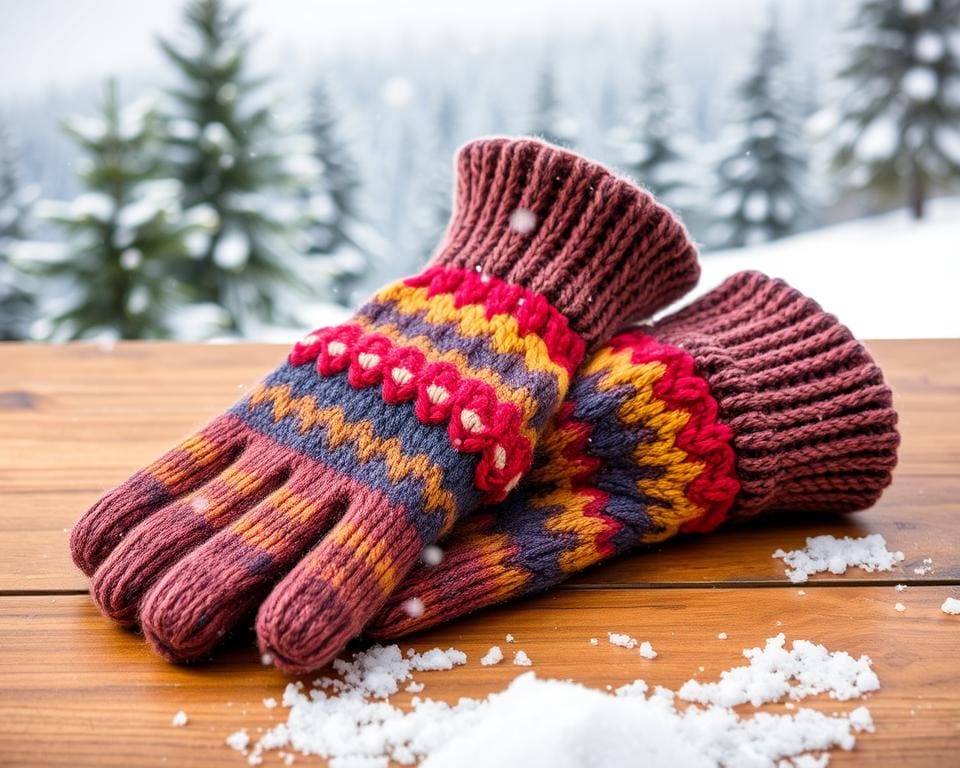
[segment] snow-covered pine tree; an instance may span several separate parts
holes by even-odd
[[[349,148],[340,136],[338,119],[325,83],[317,82],[312,90],[306,127],[312,142],[312,154],[317,163],[318,182],[309,186],[306,235],[309,243],[307,256],[324,262],[324,271],[328,276],[328,288],[331,300],[346,306],[351,305],[351,288],[368,268],[371,257],[371,234],[369,226],[362,218],[359,209],[360,173]]]
[[[708,241],[718,246],[739,247],[782,237],[800,228],[810,213],[806,182],[808,159],[802,147],[800,119],[786,68],[786,57],[774,16],[760,32],[759,44],[748,74],[737,89],[739,116],[723,139],[724,151],[717,165],[716,215]]]
[[[276,296],[280,288],[295,284],[295,270],[303,250],[293,237],[300,209],[293,197],[301,192],[303,179],[292,167],[282,139],[290,135],[276,124],[272,104],[260,94],[268,79],[249,74],[250,41],[242,27],[243,9],[220,0],[192,0],[185,9],[185,41],[160,40],[161,47],[178,71],[182,83],[170,92],[174,103],[167,121],[170,173],[183,184],[186,206],[202,206],[215,214],[217,224],[206,245],[196,253],[188,277],[199,301],[216,303],[228,311],[230,329],[239,330],[251,319],[276,320],[286,316]]]
[[[572,120],[564,115],[560,98],[558,94],[554,70],[548,61],[541,69],[537,79],[533,102],[532,120],[527,133],[559,146],[570,147],[576,142],[576,127]]]
[[[414,239],[412,246],[414,250],[407,270],[419,270],[436,251],[443,238],[453,212],[453,188],[454,180],[453,163],[451,157],[438,154],[431,158],[417,184],[417,201],[412,213],[412,224]]]
[[[692,142],[676,110],[672,93],[666,77],[667,59],[667,47],[663,29],[656,28],[641,60],[641,82],[629,107],[625,125],[614,132],[613,141],[619,151],[621,169],[655,194],[658,199],[679,212],[687,219],[695,216],[697,171],[691,167]]]
[[[434,113],[434,121],[424,129],[428,136],[428,145],[423,153],[428,159],[418,186],[413,225],[415,232],[417,266],[424,264],[435,252],[445,233],[453,212],[455,174],[454,169],[454,159],[461,116],[461,103],[452,89],[445,89],[440,95]]]
[[[12,340],[25,338],[35,305],[32,293],[26,286],[27,276],[14,266],[12,253],[17,242],[26,236],[26,222],[33,198],[21,183],[17,161],[15,143],[4,122],[0,119],[0,340]]]
[[[834,133],[837,138],[836,164],[850,172],[848,180],[854,187],[870,189],[884,198],[903,196],[916,218],[923,218],[926,200],[937,185],[960,174],[960,0],[861,0],[848,34],[853,38],[849,56],[839,75],[849,90],[840,101],[841,117]]]
[[[175,276],[187,257],[186,239],[191,230],[179,206],[182,187],[174,180],[158,178],[162,118],[147,101],[121,108],[114,82],[107,84],[99,117],[73,118],[63,125],[85,155],[78,176],[87,191],[69,204],[45,203],[45,217],[63,229],[67,237],[65,257],[39,267],[47,293],[60,295],[52,319],[51,336],[55,338],[78,338],[104,335],[122,338],[162,338],[170,335],[169,318],[184,296]]]

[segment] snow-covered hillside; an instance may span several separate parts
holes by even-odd
[[[735,272],[749,269],[780,277],[813,298],[838,317],[860,338],[960,337],[960,196],[931,201],[928,220],[913,222],[904,210],[833,226],[759,246],[707,253],[702,258],[703,276],[694,295],[701,295]]]

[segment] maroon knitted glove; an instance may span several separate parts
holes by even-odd
[[[75,562],[92,577],[92,594],[104,613],[122,624],[139,619],[150,642],[170,659],[188,659],[205,653],[275,585],[260,609],[257,625],[261,648],[287,670],[313,669],[326,663],[367,623],[416,562],[422,548],[446,534],[457,518],[505,496],[530,465],[536,440],[561,402],[584,353],[624,318],[644,318],[684,293],[698,277],[694,251],[678,221],[647,194],[580,156],[535,141],[496,139],[469,143],[459,154],[456,215],[436,258],[426,272],[379,291],[346,325],[310,332],[276,371],[230,411],[103,498],[74,528],[71,543]]]
[[[740,273],[683,310],[646,329],[628,331],[614,338],[584,365],[553,425],[541,440],[536,465],[517,492],[503,504],[459,524],[446,544],[441,564],[417,567],[366,631],[381,639],[417,631],[494,603],[554,586],[574,573],[639,545],[658,542],[685,531],[710,531],[725,520],[762,514],[828,510],[846,512],[870,507],[889,483],[899,441],[890,391],[866,350],[835,318],[785,283],[757,273]]]

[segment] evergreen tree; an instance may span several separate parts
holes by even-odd
[[[324,259],[332,299],[344,305],[350,305],[352,285],[366,272],[371,255],[369,229],[359,216],[359,202],[360,174],[348,147],[341,139],[338,128],[338,121],[325,84],[317,83],[311,96],[307,129],[312,141],[312,152],[317,164],[318,181],[309,191],[309,204],[307,234],[309,244],[307,255],[316,259]]]
[[[436,141],[438,149],[445,155],[452,156],[458,144],[458,137],[460,132],[461,114],[461,105],[455,91],[449,87],[442,90],[437,107],[435,124],[436,128]]]
[[[664,70],[667,57],[666,44],[662,31],[657,29],[652,37],[642,61],[642,80],[628,114],[627,124],[617,132],[616,141],[619,146],[621,168],[654,194],[658,199],[686,216],[696,207],[694,183],[697,175],[690,167],[691,142],[677,115]]]
[[[453,212],[453,194],[454,176],[452,163],[448,157],[448,163],[433,162],[425,173],[420,185],[418,204],[414,212],[415,219],[413,223],[415,231],[417,253],[412,267],[419,268],[426,263],[436,251],[444,236]]]
[[[733,135],[724,138],[727,150],[717,166],[717,217],[710,241],[718,245],[737,247],[782,237],[799,229],[810,212],[806,189],[807,157],[801,147],[800,124],[785,68],[785,54],[773,18],[761,33],[759,46],[750,71],[737,90],[741,115],[732,128]]]
[[[26,222],[32,202],[30,192],[22,187],[16,159],[16,150],[13,140],[4,123],[0,120],[0,340],[22,339],[27,336],[29,323],[35,307],[34,297],[26,285],[28,277],[14,266],[12,252],[17,241],[26,236]]]
[[[572,146],[575,141],[576,127],[570,119],[564,116],[560,99],[557,89],[553,68],[547,63],[540,71],[534,95],[532,122],[528,133],[556,145],[567,147]]]
[[[861,0],[850,35],[855,39],[846,63],[839,74],[850,90],[840,101],[843,116],[834,134],[839,137],[836,164],[852,172],[849,180],[856,186],[867,187],[885,198],[901,193],[916,218],[923,218],[926,200],[934,187],[960,172],[960,45],[960,0]]]
[[[454,188],[454,161],[460,117],[460,103],[452,90],[444,90],[437,104],[432,125],[428,129],[430,139],[423,153],[427,159],[418,190],[413,224],[416,240],[416,267],[421,266],[434,254],[444,235],[453,212]]]
[[[67,258],[43,265],[41,274],[49,280],[49,292],[61,294],[67,306],[53,315],[53,337],[78,338],[104,334],[125,338],[162,338],[170,335],[169,318],[183,296],[174,275],[187,256],[187,237],[191,229],[184,219],[178,202],[182,189],[177,182],[157,178],[161,167],[159,156],[162,120],[156,109],[145,104],[120,109],[114,82],[107,82],[100,117],[68,120],[63,126],[85,155],[78,175],[87,192],[68,204],[48,204],[46,217],[61,227],[67,235]]]
[[[267,79],[248,74],[250,42],[242,28],[242,9],[220,0],[194,0],[185,8],[186,38],[182,45],[163,39],[160,46],[179,72],[182,84],[171,92],[176,107],[168,120],[171,173],[182,182],[187,206],[202,205],[214,214],[218,224],[190,267],[189,280],[199,300],[216,303],[228,311],[231,328],[239,330],[248,319],[275,320],[283,316],[277,290],[295,283],[294,271],[303,252],[292,236],[300,217],[293,197],[302,191],[302,180],[293,168],[283,142],[275,137],[285,135],[273,116],[271,105],[259,95]]]

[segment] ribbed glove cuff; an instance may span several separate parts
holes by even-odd
[[[654,326],[651,333],[659,340],[689,351],[720,407],[720,420],[733,428],[737,475],[742,487],[730,516],[739,517],[780,510],[854,511],[871,506],[891,480],[899,443],[891,391],[866,349],[834,316],[823,311],[818,304],[783,282],[753,271],[732,276],[718,289]]]
[[[605,340],[623,323],[643,321],[687,292],[700,277],[695,248],[679,220],[644,191],[578,155],[535,140],[495,139],[471,141],[460,150],[457,160],[456,209],[445,240],[432,261],[432,265],[479,271],[541,295],[570,321],[570,327],[592,347]]]

